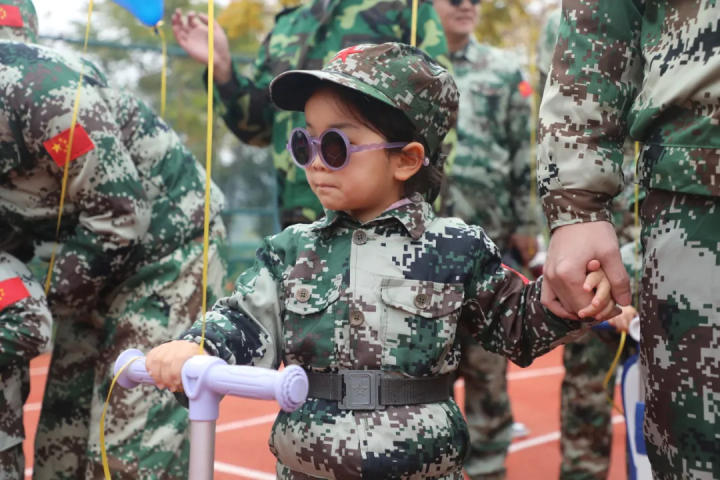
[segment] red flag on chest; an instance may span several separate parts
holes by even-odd
[[[68,160],[68,150],[70,135],[70,128],[46,141],[43,144],[51,157],[60,167],[64,166],[67,161],[72,161],[96,148],[94,144],[85,130],[82,125],[76,124],[73,136],[72,149]]]
[[[16,277],[0,282],[0,311],[13,304],[30,296],[29,292],[20,277]]]

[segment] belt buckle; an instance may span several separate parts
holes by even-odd
[[[384,371],[374,370],[340,370],[338,373],[342,375],[343,387],[343,400],[337,403],[340,410],[384,410],[385,406],[380,404],[379,395],[380,380],[384,375]]]

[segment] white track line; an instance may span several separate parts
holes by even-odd
[[[255,480],[275,480],[277,475],[264,472],[245,468],[221,462],[214,462],[214,470],[218,472],[225,473]]]
[[[48,367],[34,367],[30,369],[30,374],[31,376],[35,376],[46,375],[48,372]]]
[[[223,424],[219,425],[216,429],[216,433],[220,433],[228,431],[238,430],[258,425],[274,422],[278,414],[269,414],[267,415],[258,417],[254,417],[249,419],[233,422]]]
[[[38,402],[36,403],[26,404],[23,409],[25,413],[26,412],[37,411],[41,410],[41,404],[42,403]]]
[[[557,431],[525,440],[510,445],[509,453],[513,453],[534,447],[550,442],[557,441],[561,438],[561,431]],[[624,417],[617,415],[612,417],[612,423],[615,424],[624,423]]]

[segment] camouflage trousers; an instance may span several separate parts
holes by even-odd
[[[701,478],[705,480],[720,480],[720,198],[675,193],[650,188],[642,206],[642,240],[644,255],[642,288],[641,349],[640,357],[644,374],[646,406],[644,432],[648,455],[655,479],[680,479]]]
[[[315,480],[323,478],[309,475],[302,472],[294,471],[290,469],[286,466],[279,462],[276,465],[277,480]],[[440,477],[422,477],[424,478],[436,480],[463,480],[464,476],[461,470],[456,473]],[[330,478],[337,478],[338,480],[342,480],[341,477],[327,477]],[[396,477],[388,477],[388,479],[393,479]],[[373,480],[383,480],[374,478]]]
[[[564,346],[563,360],[566,372],[561,387],[561,445],[562,458],[560,480],[605,480],[609,473],[613,429],[611,420],[612,408],[607,400],[606,394],[614,397],[615,374],[610,380],[608,391],[603,388],[605,377],[611,365],[619,345],[620,336],[616,333],[607,331],[591,331],[576,341]],[[624,352],[626,357],[634,354],[635,346],[628,344],[633,341],[627,337]]]
[[[462,348],[460,365],[457,374],[464,379],[465,391],[465,415],[470,434],[471,447],[469,456],[464,466],[465,473],[473,480],[487,480],[504,479],[506,474],[505,461],[512,438],[513,417],[508,393],[506,376],[508,362],[507,358],[487,351],[467,335],[461,334],[459,329],[459,338]]]
[[[88,319],[57,319],[57,330],[35,445],[34,480],[70,480],[103,478],[99,431],[100,419],[112,379],[114,363],[120,353],[129,348],[136,348],[146,353],[156,345],[178,338],[201,314],[202,292],[203,245],[202,238],[190,242],[156,263],[145,266],[119,286],[110,300],[107,313]],[[189,451],[189,414],[168,391],[144,385],[129,390],[116,386],[113,390],[105,421],[105,438],[109,466],[113,479],[187,479]],[[226,267],[221,255],[225,234],[223,222],[217,221],[211,232],[208,275],[208,308],[221,293]]]
[[[25,458],[23,450],[23,444],[20,443],[3,451],[0,451],[0,479],[5,480],[24,480],[25,476],[24,472],[25,468]]]

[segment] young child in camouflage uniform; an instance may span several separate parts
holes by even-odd
[[[23,451],[24,430],[23,421],[23,407],[30,391],[30,376],[29,361],[41,353],[50,341],[52,320],[43,289],[24,264],[18,258],[0,250],[0,480],[21,480],[25,478],[25,461]]]
[[[442,179],[441,142],[457,117],[458,93],[450,74],[419,49],[396,43],[361,45],[341,51],[320,71],[292,71],[279,75],[271,85],[272,100],[282,110],[304,111],[308,128],[291,131],[288,148],[327,211],[325,219],[310,225],[295,225],[262,243],[254,266],[239,278],[234,296],[220,300],[207,316],[206,352],[232,363],[277,369],[281,362],[305,367],[311,386],[307,402],[294,413],[279,413],[270,440],[279,478],[462,478],[461,466],[469,451],[469,434],[461,413],[448,394],[449,373],[458,368],[459,350],[455,343],[456,329],[461,322],[486,349],[500,353],[522,366],[582,333],[585,322],[563,320],[547,312],[540,304],[541,282],[532,283],[501,264],[499,250],[480,228],[453,218],[437,218],[421,195]],[[160,388],[178,389],[182,364],[197,353],[202,324],[198,323],[179,340],[150,351],[145,364]],[[609,315],[613,309],[603,271],[588,275],[589,286],[597,287],[596,303],[584,313]]]

